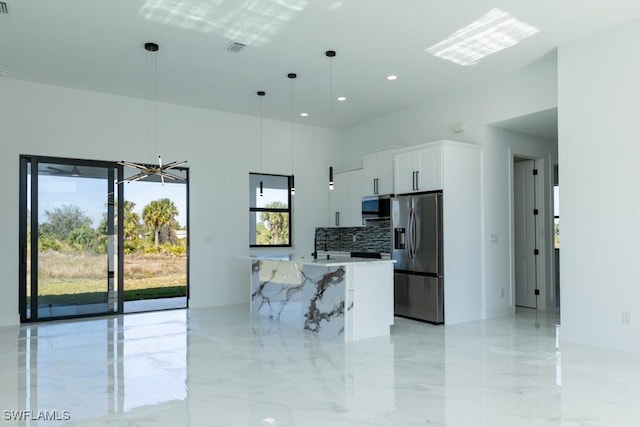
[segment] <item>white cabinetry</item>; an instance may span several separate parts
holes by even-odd
[[[416,149],[412,149],[405,151],[397,152],[394,157],[395,171],[395,194],[402,194],[438,190],[442,189],[442,172],[443,152],[442,143],[435,143],[435,144]]]
[[[413,192],[415,192],[415,175],[418,168],[418,159],[417,154],[413,151],[396,154],[394,157],[395,171],[395,177],[394,181],[395,189],[395,194],[403,194]]]
[[[355,226],[362,226],[362,207],[361,203],[362,195],[362,179],[363,169],[339,173],[334,174],[334,189],[330,191],[329,199],[330,209],[330,226],[350,227]]]
[[[432,143],[400,150],[394,154],[395,170],[395,193],[399,194],[438,190],[442,190],[442,198],[444,297],[445,324],[453,324],[481,319],[483,309],[481,260],[482,256],[482,206],[481,202],[482,184],[481,170],[482,160],[482,148],[478,145],[449,141],[439,141]]]
[[[382,151],[380,152],[364,155],[363,160],[363,196],[385,195],[392,194],[394,190],[393,185],[393,168],[394,164],[392,151]]]

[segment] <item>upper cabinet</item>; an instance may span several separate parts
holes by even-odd
[[[442,143],[434,143],[420,148],[397,152],[394,157],[395,173],[395,194],[400,194],[429,191],[438,190],[442,189],[443,182],[442,178],[443,156],[443,152]]]
[[[380,152],[364,155],[363,160],[363,196],[386,195],[393,194],[394,190],[393,180],[394,178],[393,170],[394,164],[392,151],[382,151]]]
[[[362,191],[362,185],[363,169],[344,172],[334,174],[334,189],[330,191],[329,200],[331,216],[330,217],[330,226],[350,227],[363,225],[362,218],[362,208],[361,201],[363,196]]]

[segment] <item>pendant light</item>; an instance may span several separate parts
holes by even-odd
[[[263,98],[267,93],[263,91],[259,91],[255,93],[259,96],[260,102],[260,171],[263,172]],[[259,197],[263,197],[264,193],[263,188],[263,182],[261,178],[259,185]]]
[[[329,50],[324,53],[329,59],[329,105],[330,121],[330,125],[334,124],[333,123],[333,80],[332,61],[336,54],[335,50]],[[329,190],[334,190],[334,185],[333,168],[331,165],[329,168]]]
[[[293,82],[297,77],[297,73],[290,73],[286,76],[291,80],[291,174],[290,181],[291,195],[294,196],[295,194],[294,163],[294,87]]]
[[[148,67],[148,79],[150,104],[149,125],[149,151],[153,150],[158,162],[157,165],[149,165],[121,160],[118,164],[132,168],[137,169],[139,172],[127,178],[120,180],[117,184],[125,182],[133,182],[143,180],[154,175],[158,175],[164,186],[165,178],[175,181],[187,181],[184,177],[175,174],[169,171],[187,163],[186,161],[173,162],[163,165],[161,156],[157,152],[157,60],[156,53],[159,49],[158,43],[148,42],[144,44],[144,49],[151,54],[149,58]]]
[[[329,168],[329,190],[333,190],[334,188],[334,181],[333,172],[333,168],[331,165]]]

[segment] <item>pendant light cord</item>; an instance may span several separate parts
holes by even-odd
[[[152,69],[153,73],[153,110],[152,114],[153,124],[153,134],[154,164],[155,162],[155,158],[159,156],[158,149],[158,141],[157,118],[157,54],[155,51],[152,55],[152,61],[153,65]]]
[[[294,78],[291,78],[291,112],[290,110],[291,118],[291,174],[294,175]]]
[[[263,172],[263,95],[258,94],[260,95],[260,172]]]
[[[329,59],[329,117],[329,121],[331,127],[333,124],[333,57],[330,56]]]
[[[151,143],[151,154],[150,158],[152,159],[151,163],[156,164],[159,155],[157,147],[158,143],[157,138],[158,134],[157,129],[157,52],[151,52],[151,79],[150,79],[152,99],[151,108],[151,136],[152,134]]]
[[[153,73],[153,55],[150,51],[147,56],[147,97],[148,101],[147,106],[147,161],[152,160],[153,152],[154,130],[154,99],[153,82],[154,78]]]

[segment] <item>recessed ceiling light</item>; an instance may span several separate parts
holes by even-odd
[[[387,80],[392,81],[397,79],[398,77],[395,75],[388,75],[386,78]]]
[[[444,40],[426,49],[428,53],[464,66],[474,64],[486,56],[517,44],[523,40],[537,33],[538,29],[517,19],[510,14],[499,9],[493,9],[486,14],[466,27],[457,31]]]
[[[303,112],[299,114],[301,115],[299,116],[304,117],[308,117],[309,115],[309,113]]]
[[[341,101],[346,101],[347,98],[343,96],[340,96],[336,98],[337,100],[343,102]]]

